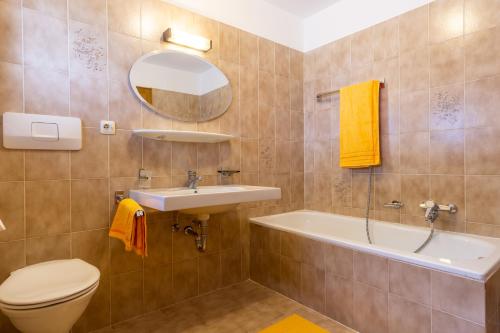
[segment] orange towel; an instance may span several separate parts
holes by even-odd
[[[125,250],[129,251],[134,250],[136,254],[143,256],[147,256],[147,231],[146,216],[142,208],[138,203],[131,199],[125,199],[120,202],[114,217],[112,225],[108,236],[122,240],[125,245]],[[143,216],[137,216],[137,211],[143,211]]]
[[[340,91],[340,166],[347,168],[361,168],[371,166],[380,165],[379,129],[379,97],[380,81],[370,81],[343,88]]]

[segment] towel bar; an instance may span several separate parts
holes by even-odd
[[[124,199],[128,197],[125,195],[125,191],[115,191],[115,203],[118,204]],[[141,217],[145,215],[145,212],[142,210],[140,210],[136,212],[136,217]]]
[[[317,101],[319,101],[323,98],[334,94],[340,92],[340,89],[336,89],[338,90],[329,91],[321,93],[318,93],[316,96]],[[385,83],[385,79],[383,79],[379,81],[381,85],[381,88],[383,88]]]

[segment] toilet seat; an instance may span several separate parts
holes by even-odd
[[[97,268],[79,259],[71,259],[69,260],[56,260],[33,265],[20,269],[11,273],[10,277],[0,285],[0,308],[3,308],[20,311],[41,308],[69,301],[95,291],[99,284],[100,271]]]
[[[22,305],[16,305],[4,303],[0,302],[0,308],[23,311],[21,310],[31,310],[41,308],[66,302],[76,299],[80,297],[84,296],[89,293],[93,293],[99,286],[99,281],[90,287],[80,292],[68,296],[63,298],[50,301],[42,303]]]

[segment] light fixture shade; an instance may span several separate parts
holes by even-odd
[[[205,52],[209,51],[212,47],[212,40],[199,36],[191,34],[172,28],[168,28],[163,34],[164,41],[174,44]]]

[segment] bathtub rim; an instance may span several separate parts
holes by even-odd
[[[441,233],[473,238],[485,241],[493,245],[496,249],[492,255],[481,262],[472,263],[473,268],[469,268],[445,263],[430,256],[393,249],[373,244],[362,243],[344,238],[330,238],[313,233],[306,233],[284,226],[271,224],[262,219],[273,217],[285,216],[296,213],[311,213],[351,219],[358,221],[363,218],[345,215],[309,210],[295,210],[295,211],[249,218],[250,223],[302,236],[306,238],[312,239],[366,253],[384,257],[401,262],[437,271],[455,275],[466,278],[485,283],[500,267],[500,239],[496,238],[465,233],[448,231],[436,229],[436,233]],[[418,226],[406,225],[373,219],[369,221],[395,226],[418,230],[428,230],[430,229]]]

